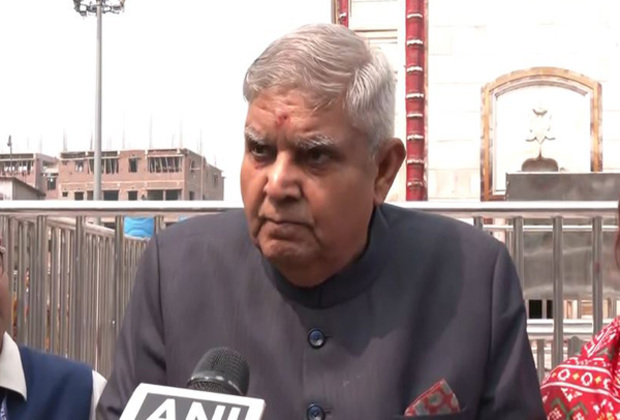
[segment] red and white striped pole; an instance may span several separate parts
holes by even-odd
[[[336,14],[337,12],[336,20],[338,23],[346,27],[349,27],[349,0],[337,0],[337,7]]]
[[[407,151],[406,162],[406,201],[421,201],[427,199],[426,167],[426,45],[427,32],[426,28],[427,6],[427,0],[406,0],[406,81],[405,85],[406,91],[406,147]]]

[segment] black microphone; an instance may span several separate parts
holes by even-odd
[[[220,347],[212,349],[205,353],[196,366],[186,386],[190,389],[232,395],[245,396],[248,390],[250,374],[248,365],[242,355],[235,351],[225,347]]]
[[[261,420],[265,409],[265,400],[245,396],[248,390],[250,374],[248,365],[242,355],[228,348],[222,347],[209,350],[200,360],[193,371],[186,388],[180,388],[142,383],[137,387],[124,410],[120,420],[144,420],[166,418],[191,419],[248,420]]]

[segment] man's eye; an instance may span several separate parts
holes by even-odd
[[[308,162],[314,165],[318,165],[326,163],[330,158],[330,154],[325,151],[320,149],[316,149],[308,151],[306,156]]]
[[[268,156],[270,152],[269,147],[263,144],[257,143],[251,143],[249,146],[249,150],[252,155],[258,158],[264,158]]]

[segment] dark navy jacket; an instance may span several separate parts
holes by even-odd
[[[9,392],[7,398],[8,420],[89,420],[90,414],[93,385],[93,376],[92,369],[86,365],[56,356],[39,352],[20,346],[20,353],[26,382],[27,400],[17,393]]]
[[[488,234],[457,220],[382,204],[375,210],[369,231],[369,244],[364,254],[347,268],[313,289],[295,288],[267,262],[250,240],[243,211],[195,217],[165,230],[150,241],[139,268],[134,289],[118,341],[113,373],[100,399],[99,414],[106,420],[117,419],[136,386],[142,382],[184,387],[200,357],[212,347],[229,346],[244,355],[250,366],[249,396],[266,400],[266,420],[302,420],[309,418],[332,420],[389,420],[402,418],[410,403],[443,378],[456,395],[462,413],[428,418],[460,420],[541,420],[545,418],[537,376],[526,331],[526,315],[519,279],[506,247]]]

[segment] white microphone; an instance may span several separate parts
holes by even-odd
[[[188,382],[188,389],[148,384],[140,384],[133,393],[119,420],[262,420],[266,402],[261,399],[245,397],[249,383],[249,369],[247,363],[239,353],[227,348],[216,348],[207,352],[198,363]]]

